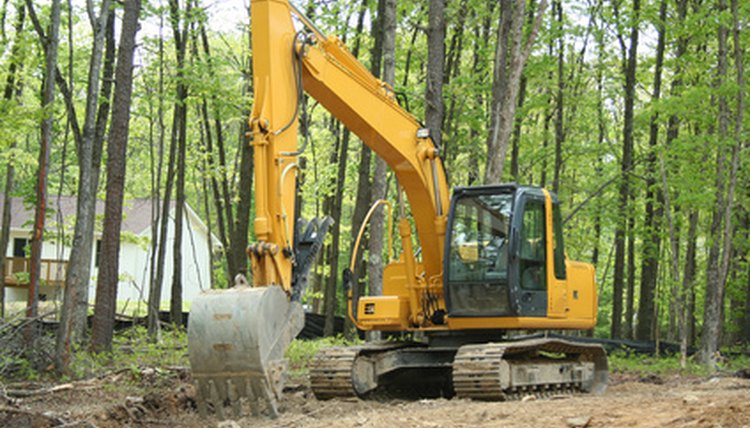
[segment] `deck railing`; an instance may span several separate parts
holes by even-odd
[[[30,258],[18,257],[6,257],[4,277],[6,286],[25,286],[29,283],[30,269]],[[44,285],[51,286],[64,286],[67,264],[67,260],[45,259],[41,259],[41,273],[40,277]]]

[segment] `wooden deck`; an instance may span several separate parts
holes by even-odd
[[[30,258],[14,257],[6,257],[4,277],[5,277],[5,285],[9,287],[20,287],[24,288],[28,286],[30,270]],[[67,260],[45,259],[41,259],[41,279],[43,285],[48,286],[64,287],[67,265]]]

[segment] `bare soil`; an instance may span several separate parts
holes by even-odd
[[[140,373],[118,373],[91,381],[74,383],[71,387],[21,398],[9,398],[0,392],[0,427],[83,427],[87,426],[108,427],[130,426],[139,427],[182,426],[189,427],[303,427],[307,428],[366,427],[570,427],[750,427],[750,380],[729,376],[709,378],[666,377],[627,375],[611,375],[610,387],[602,396],[573,396],[555,399],[532,399],[510,402],[480,402],[456,399],[419,400],[407,401],[390,399],[317,401],[303,378],[286,389],[279,419],[247,416],[237,420],[221,422],[214,417],[203,419],[196,413],[192,387],[185,372],[167,372],[150,369]]]

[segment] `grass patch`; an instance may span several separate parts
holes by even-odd
[[[302,377],[308,374],[309,370],[309,366],[316,354],[321,350],[325,348],[339,346],[349,346],[361,343],[360,340],[349,341],[341,335],[333,337],[329,337],[312,340],[294,340],[287,351],[286,356],[288,360],[288,375],[291,377]]]
[[[632,373],[640,375],[647,375],[652,374],[660,376],[677,375],[682,375],[704,377],[713,374],[707,367],[699,361],[697,355],[688,358],[685,368],[680,367],[680,356],[676,354],[663,355],[658,357],[651,355],[641,355],[635,354],[629,355],[621,351],[617,351],[608,355],[609,369],[611,373]],[[750,357],[741,355],[736,357],[725,358],[718,364],[718,373],[733,373],[741,369],[750,367]]]
[[[187,345],[187,333],[181,329],[163,329],[161,333],[161,341],[153,342],[149,339],[146,328],[141,325],[116,334],[113,340],[113,349],[109,352],[93,353],[84,348],[75,352],[70,365],[70,374],[76,378],[86,378],[108,372],[129,369],[135,372],[144,367],[155,367],[188,366]]]
[[[86,378],[108,372],[129,369],[135,373],[144,367],[150,367],[189,366],[187,347],[187,334],[183,329],[167,330],[162,330],[161,341],[155,343],[150,341],[145,327],[139,326],[124,331],[115,335],[112,351],[95,354],[83,349],[76,351],[71,362],[71,375],[76,378]],[[288,375],[293,378],[306,376],[309,371],[309,366],[315,356],[321,349],[337,346],[349,346],[361,343],[359,340],[351,341],[339,336],[310,340],[294,340],[286,353],[289,368]]]

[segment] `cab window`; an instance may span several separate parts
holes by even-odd
[[[520,245],[521,277],[521,288],[529,290],[546,290],[546,285],[545,280],[546,276],[545,261],[545,227],[544,202],[531,199],[526,201],[523,215]]]

